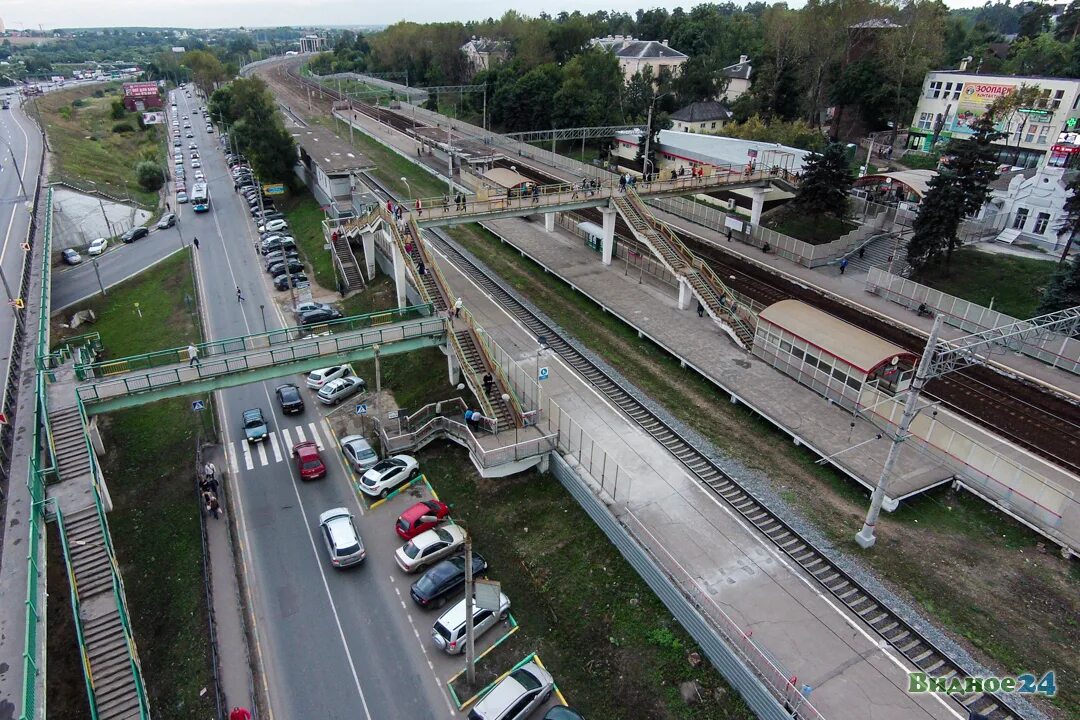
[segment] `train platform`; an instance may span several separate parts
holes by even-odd
[[[834,720],[910,720],[914,718],[966,718],[952,701],[906,693],[908,665],[861,621],[842,608],[755,530],[691,476],[667,450],[610,403],[557,356],[538,358],[538,340],[441,255],[439,264],[450,286],[493,339],[528,373],[540,362],[550,373],[543,386],[544,407],[558,406],[556,419],[549,414],[542,420],[582,438],[582,465],[596,474],[602,462],[610,478],[612,463],[621,468],[615,485],[606,484],[612,511],[653,549],[664,568],[703,604],[707,615],[728,617],[758,645],[786,677],[810,688],[810,700],[821,714]],[[728,342],[720,338],[707,319],[698,321],[695,314],[669,309],[670,298],[645,284],[634,295],[640,315],[660,324],[687,321],[699,337],[702,353],[716,353]],[[580,242],[558,235],[549,236],[553,250],[574,254]],[[746,363],[742,355],[727,353],[717,361],[725,367]],[[602,267],[593,256],[593,275],[615,285],[596,269]],[[812,406],[804,406],[804,425],[812,422]]]

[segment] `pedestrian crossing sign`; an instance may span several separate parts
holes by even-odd
[[[196,400],[191,402],[191,406],[193,411],[201,411],[205,409],[205,401],[201,400]]]
[[[550,375],[549,367],[540,367],[538,370],[538,380],[542,381],[549,379]]]
[[[367,405],[363,403],[359,403],[356,405],[355,414],[358,415],[367,415]]]

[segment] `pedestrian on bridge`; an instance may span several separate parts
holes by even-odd
[[[493,377],[490,373],[486,373],[483,377],[483,386],[485,395],[490,395],[492,387],[494,383]]]
[[[423,209],[422,202],[420,198],[416,198],[415,205],[416,211],[418,216],[422,216]]]
[[[197,347],[192,344],[188,346],[187,350],[189,357],[189,367],[195,366],[199,366],[199,362],[198,351]]]
[[[453,307],[454,311],[454,317],[459,319],[460,314],[463,304],[462,298],[458,297],[455,302]]]
[[[449,200],[448,196],[444,194],[442,201],[442,205],[444,214],[448,212]]]

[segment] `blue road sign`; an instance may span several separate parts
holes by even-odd
[[[543,381],[549,379],[550,375],[549,367],[542,367],[538,369],[538,380]]]
[[[191,406],[193,411],[200,411],[204,410],[206,405],[204,401],[201,400],[191,401]]]
[[[356,405],[355,414],[358,415],[363,415],[367,414],[367,405],[363,403],[359,403]]]

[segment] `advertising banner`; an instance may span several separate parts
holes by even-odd
[[[148,126],[150,125],[165,124],[164,113],[160,112],[144,112],[142,115],[143,124]]]
[[[985,114],[987,108],[993,101],[1014,91],[1015,85],[992,84],[969,82],[964,85],[951,127],[952,133],[970,134],[974,132],[973,127],[977,120]]]
[[[138,98],[157,97],[159,93],[158,87],[155,82],[141,82],[137,83],[125,83],[123,86],[123,92],[125,97]]]

